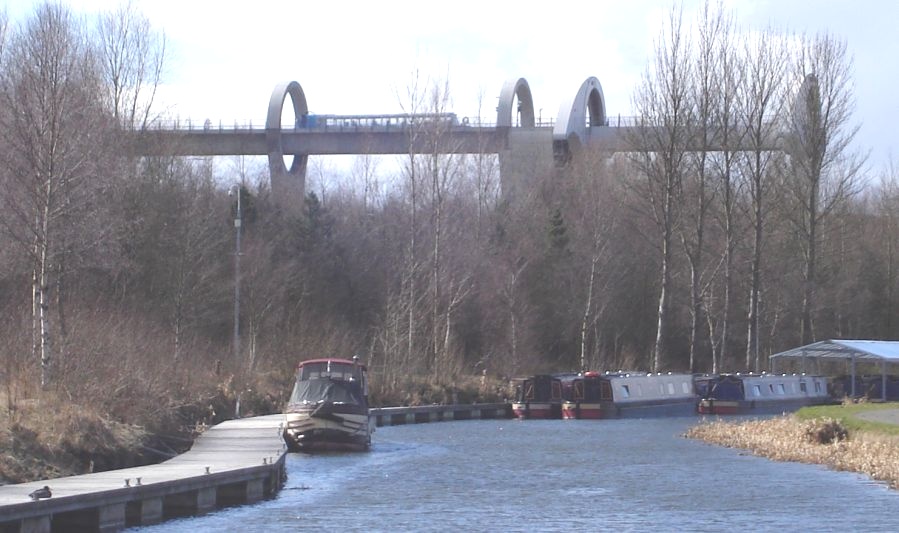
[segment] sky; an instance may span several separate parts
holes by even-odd
[[[596,76],[602,85],[609,116],[633,114],[632,94],[644,71],[672,2],[657,0],[607,0],[535,2],[494,2],[462,0],[451,2],[394,1],[204,0],[132,0],[156,29],[164,32],[168,40],[168,66],[160,93],[162,109],[169,117],[227,124],[251,121],[262,126],[272,89],[279,82],[296,80],[302,85],[311,112],[323,114],[399,114],[413,80],[449,82],[451,109],[459,117],[481,116],[492,123],[499,91],[506,79],[527,79],[539,118],[554,119],[562,102],[572,97],[586,78]],[[899,122],[899,100],[892,96],[899,84],[899,0],[724,0],[743,30],[760,30],[769,26],[795,32],[827,32],[846,40],[854,62],[856,107],[855,120],[861,125],[855,149],[870,153],[869,168],[879,172],[899,150],[895,125]],[[120,0],[63,0],[75,12],[89,17],[120,5]],[[34,11],[35,0],[5,0],[11,21],[18,24]],[[702,0],[684,0],[684,21],[694,21]]]

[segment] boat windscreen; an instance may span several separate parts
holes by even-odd
[[[313,379],[297,381],[290,399],[290,404],[311,403],[316,403],[320,401],[339,403],[348,403],[360,405],[364,403],[359,381],[352,381],[325,379]]]

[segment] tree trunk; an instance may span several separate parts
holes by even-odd
[[[48,251],[45,242],[41,247],[38,278],[39,282],[39,311],[40,333],[41,340],[40,344],[41,370],[41,385],[42,389],[46,390],[52,382],[53,376],[52,368],[53,362],[52,344],[51,343],[52,337],[50,327],[49,306],[48,273]]]
[[[758,329],[759,299],[761,280],[761,262],[763,230],[761,219],[761,207],[757,205],[755,209],[755,216],[753,248],[751,263],[749,303],[747,318],[748,326],[745,365],[746,370],[760,370],[756,367],[752,367],[753,355],[757,355],[758,349]]]
[[[580,365],[580,369],[584,371],[587,370],[586,353],[586,343],[588,324],[592,308],[594,286],[596,269],[598,256],[595,250],[591,262],[591,266],[588,283],[586,302],[580,330],[580,354],[579,359]]]
[[[662,250],[662,260],[660,278],[660,290],[658,304],[658,314],[657,331],[653,353],[652,368],[652,372],[659,372],[666,362],[666,352],[668,309],[668,294],[671,278],[670,272],[671,250],[671,230],[670,223],[667,223],[663,229]],[[670,197],[665,200],[670,203]]]

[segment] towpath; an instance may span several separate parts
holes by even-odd
[[[872,410],[859,413],[853,416],[866,421],[896,425],[899,425],[899,409],[881,409],[879,410]]]

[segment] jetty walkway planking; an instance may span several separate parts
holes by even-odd
[[[52,530],[95,531],[115,531],[128,527],[156,523],[168,518],[206,512],[220,506],[254,502],[277,493],[284,479],[286,447],[282,435],[284,415],[278,414],[227,421],[212,427],[199,436],[190,451],[159,464],[11,485],[0,486],[0,532],[48,532]],[[47,485],[53,497],[34,501],[28,496],[33,491]]]

